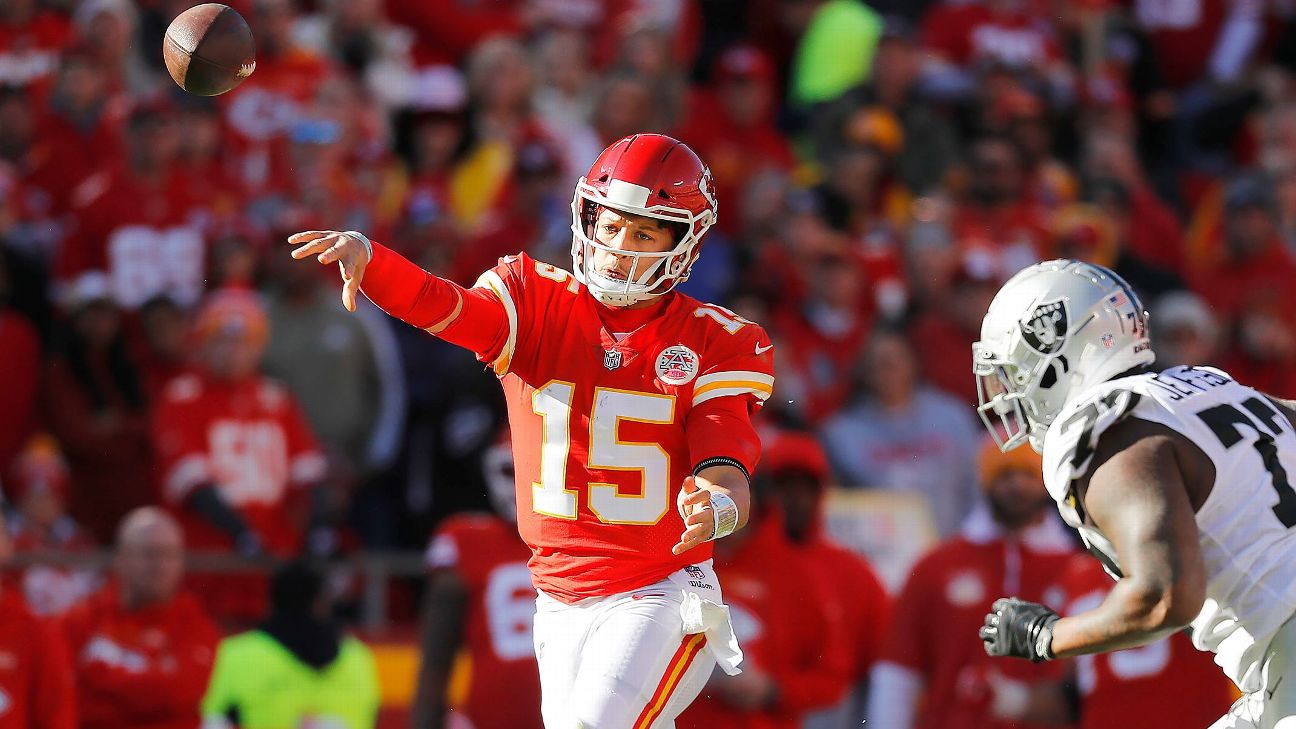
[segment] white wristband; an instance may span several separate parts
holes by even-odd
[[[717,540],[731,534],[737,529],[739,513],[737,506],[733,499],[727,494],[711,490],[709,497],[714,519],[714,531],[709,541]]]
[[[373,250],[371,241],[363,234],[357,231],[343,231],[343,234],[354,237],[361,242],[365,246],[367,253],[367,262],[372,261],[373,255]]]

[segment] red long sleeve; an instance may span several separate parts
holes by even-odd
[[[470,350],[486,361],[492,361],[499,355],[507,340],[509,330],[508,317],[503,302],[487,288],[466,288],[430,273],[382,245],[372,241],[373,257],[365,270],[361,291],[376,305],[390,315],[447,341]]]

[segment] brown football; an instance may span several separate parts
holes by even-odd
[[[192,7],[176,17],[166,31],[163,43],[164,62],[174,81],[188,92],[196,95],[211,96],[224,93],[238,86],[255,68],[255,43],[249,26],[240,14],[228,6],[217,3],[207,3]]]

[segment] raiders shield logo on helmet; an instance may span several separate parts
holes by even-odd
[[[1025,343],[1038,353],[1045,355],[1055,354],[1062,349],[1069,327],[1065,304],[1062,299],[1039,304],[1029,316],[1022,320],[1021,327]]]

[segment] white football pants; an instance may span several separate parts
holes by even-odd
[[[674,719],[698,696],[720,659],[722,667],[735,674],[740,655],[710,560],[678,572],[659,582],[628,592],[569,605],[539,592],[533,634],[541,682],[543,719],[547,729],[666,729],[674,727]]]
[[[1209,729],[1296,729],[1296,616],[1286,622],[1270,643],[1261,667],[1261,672],[1264,688],[1243,696],[1233,705],[1228,714],[1212,725]]]

